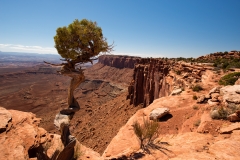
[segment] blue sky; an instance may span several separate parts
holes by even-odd
[[[53,38],[58,27],[66,26],[71,23],[76,19],[80,20],[84,18],[97,22],[102,29],[105,37],[110,45],[114,40],[115,48],[114,54],[120,54],[147,57],[195,57],[219,51],[240,50],[240,0],[93,0],[89,1],[85,0],[10,0],[0,0],[0,51],[6,51],[44,53],[58,53],[54,47],[54,42]]]

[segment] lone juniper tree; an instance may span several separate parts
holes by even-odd
[[[62,58],[63,63],[59,64],[53,64],[46,62],[45,63],[56,66],[63,66],[59,72],[61,74],[71,77],[70,85],[68,91],[68,108],[61,110],[59,114],[57,114],[55,118],[54,123],[58,128],[61,132],[61,138],[63,143],[65,147],[63,151],[58,155],[58,159],[70,159],[73,155],[74,150],[74,146],[76,143],[76,138],[70,135],[69,126],[70,120],[76,111],[80,109],[79,105],[77,101],[74,97],[74,91],[80,84],[85,79],[83,71],[79,65],[95,60],[101,53],[111,52],[113,48],[113,45],[108,45],[106,38],[103,37],[102,30],[100,27],[98,27],[96,22],[89,21],[89,20],[84,19],[80,21],[78,20],[73,21],[70,25],[58,28],[56,31],[56,34],[54,38],[55,43],[55,47]]]
[[[55,43],[55,47],[63,59],[64,63],[60,64],[62,68],[60,72],[61,74],[66,75],[72,78],[68,92],[68,102],[69,108],[64,112],[71,112],[79,109],[78,103],[74,97],[73,93],[75,89],[79,86],[82,81],[84,81],[84,75],[83,71],[79,65],[84,63],[91,62],[96,59],[99,54],[102,53],[111,52],[113,48],[113,45],[108,45],[106,38],[103,37],[102,30],[97,24],[98,23],[94,22],[84,19],[80,21],[78,20],[73,21],[69,26],[59,27],[56,31],[56,35],[54,38]]]

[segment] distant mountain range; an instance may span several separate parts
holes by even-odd
[[[60,55],[56,54],[46,54],[30,53],[14,52],[4,52],[0,51],[0,63],[3,62],[41,62],[45,61],[52,62],[58,62],[62,61],[59,59],[61,59]]]

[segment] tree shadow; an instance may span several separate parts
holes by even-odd
[[[164,122],[169,120],[169,119],[173,117],[172,114],[168,114],[158,119],[159,123],[160,121],[164,121]]]

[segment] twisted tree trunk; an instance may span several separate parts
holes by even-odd
[[[84,74],[82,73],[78,75],[71,75],[73,76],[69,75],[72,77],[68,91],[68,104],[69,108],[79,108],[79,104],[78,103],[74,97],[74,91],[85,79]]]

